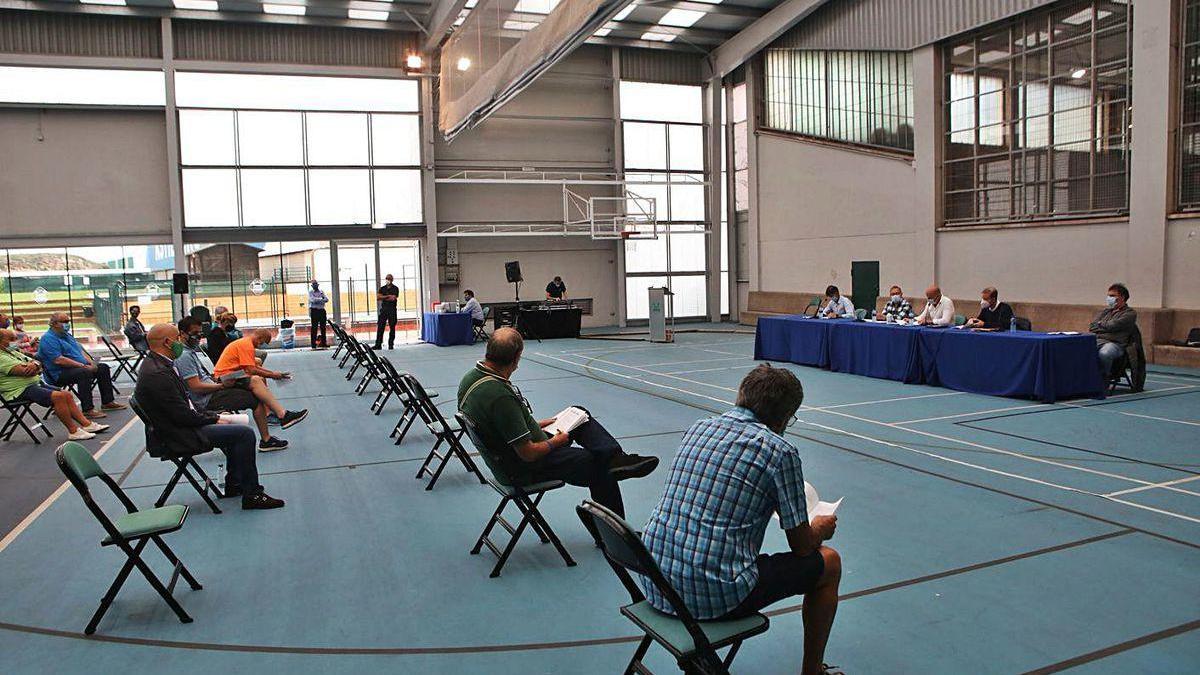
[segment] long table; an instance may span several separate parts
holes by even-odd
[[[470,313],[442,313],[424,312],[422,326],[422,341],[440,346],[469,345],[474,343],[474,332]]]
[[[910,383],[922,383],[981,394],[1034,398],[1048,402],[1071,397],[1102,397],[1105,391],[1097,360],[1097,343],[1093,334],[1057,335],[1031,332],[982,332],[943,328],[932,328],[847,320],[823,320],[798,316],[760,317],[756,332],[755,359],[776,360],[827,368],[831,370]]]

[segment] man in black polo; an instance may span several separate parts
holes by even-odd
[[[397,320],[397,305],[399,290],[393,282],[393,274],[386,274],[386,282],[379,290],[377,294],[378,308],[377,336],[374,346],[376,350],[382,349],[383,331],[386,322],[389,328],[388,349],[394,349],[395,331]]]
[[[565,300],[567,291],[565,284],[560,276],[555,276],[551,282],[546,286],[546,300]]]
[[[967,328],[986,331],[1009,330],[1014,314],[1008,303],[998,302],[998,290],[992,286],[981,290],[981,310],[978,316],[969,320],[966,324]]]

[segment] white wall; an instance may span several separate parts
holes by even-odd
[[[47,110],[0,108],[0,238],[30,236],[129,235],[170,234],[165,125],[162,111]]]
[[[1200,309],[1200,219],[1181,219],[1172,221],[1168,224],[1166,242],[1166,264],[1164,284],[1164,305],[1170,307],[1192,309]]]

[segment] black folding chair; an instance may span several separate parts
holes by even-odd
[[[1032,331],[1032,324],[1029,318],[1016,316],[1015,318],[1015,326],[1018,331],[1025,331],[1027,332]]]
[[[503,485],[492,477],[485,480],[501,497],[500,504],[493,513],[471,551],[472,555],[478,554],[484,545],[499,558],[488,577],[497,578],[527,526],[532,528],[542,543],[551,543],[569,568],[577,565],[537,507],[545,493],[564,486],[564,481],[556,480],[521,486]],[[487,464],[488,451],[473,422],[459,411],[455,417]],[[503,550],[489,537],[497,523],[509,533],[509,541]],[[513,503],[521,514],[521,519],[515,527],[502,515],[509,503]]]
[[[340,324],[334,322],[330,322],[330,326],[338,342],[330,357],[335,361],[346,347],[346,338],[347,334]]]
[[[473,335],[475,341],[487,341],[490,337],[486,329],[487,323],[491,317],[492,309],[491,306],[483,308],[483,323],[478,325],[473,325]]]
[[[380,374],[381,389],[370,406],[376,416],[380,415],[384,407],[393,395],[401,397],[401,387],[399,383],[399,373],[387,357],[378,357],[378,366]]]
[[[109,337],[101,334],[100,339],[107,348],[111,356],[111,361],[116,367],[112,375],[114,381],[120,377],[122,373],[127,374],[132,381],[136,382],[136,372],[141,363],[144,354],[139,351],[135,354],[125,354],[115,345]]]
[[[342,362],[345,363],[347,358],[354,360],[345,376],[346,381],[351,381],[359,369],[367,358],[366,353],[368,350],[363,344],[351,335],[348,345],[348,351]]]
[[[75,442],[67,442],[58,448],[55,454],[58,465],[107,534],[101,542],[101,547],[115,545],[126,554],[127,560],[101,600],[100,605],[85,628],[84,633],[91,636],[135,566],[174,612],[182,623],[191,623],[192,619],[173,596],[176,582],[181,575],[193,590],[202,590],[201,585],[160,537],[181,529],[190,510],[185,505],[173,505],[151,509],[139,510],[112,478],[104,472],[85,447]],[[97,505],[88,488],[87,479],[98,478],[109,488],[128,512],[113,520]],[[149,542],[154,543],[174,567],[168,583],[164,585],[140,556]]]
[[[423,406],[412,393],[406,379],[409,374],[396,371],[393,366],[392,370],[395,374],[393,378],[394,390],[398,399],[404,406],[400,417],[389,435],[390,438],[395,438],[395,445],[400,445],[408,431],[416,420],[420,419],[427,424],[431,422]],[[438,397],[438,392],[426,394],[430,399]]]
[[[44,417],[39,417],[32,407],[33,403],[22,398],[8,399],[0,394],[0,407],[8,413],[8,417],[5,422],[0,428],[0,440],[10,441],[18,428],[25,431],[35,444],[40,445],[40,441],[34,430],[40,428],[49,439],[53,436],[48,427],[43,423]],[[26,420],[26,415],[32,422],[31,426]],[[49,414],[50,408],[45,414]]]
[[[431,491],[451,458],[456,456],[468,472],[474,474],[482,484],[487,481],[461,442],[464,430],[456,419],[447,420],[417,379],[411,375],[406,375],[402,378],[410,394],[424,411],[422,417],[426,422],[427,427],[436,440],[417,473],[416,478],[420,479],[426,474],[430,474],[430,480],[424,489]],[[447,447],[443,452],[438,452],[444,442]],[[436,469],[431,468],[436,459]]]
[[[155,502],[156,508],[163,505],[182,477],[186,478],[215,514],[223,512],[209,496],[210,491],[219,499],[225,498],[223,492],[195,460],[195,456],[212,451],[211,449],[198,452],[176,452],[168,448],[153,448],[148,445],[146,449],[149,455],[161,461],[168,461],[175,465],[176,469],[173,475],[164,488]],[[129,406],[149,431],[156,428],[132,395],[129,400]]]
[[[361,396],[372,381],[383,381],[382,372],[382,367],[380,364],[380,358],[373,350],[363,349],[363,361],[364,373],[362,378],[355,388],[356,395]]]
[[[621,613],[645,633],[624,673],[650,673],[642,661],[651,644],[656,641],[674,656],[681,670],[687,673],[726,673],[744,640],[768,631],[769,618],[757,612],[743,618],[717,621],[699,621],[694,618],[677,592],[666,579],[636,533],[625,521],[610,510],[588,499],[575,508],[584,525],[599,534],[602,550],[606,559],[631,597],[632,603],[621,608]],[[639,573],[651,581],[660,595],[669,603],[674,615],[663,613],[651,606],[629,572]],[[731,647],[723,660],[718,656],[717,649]]]

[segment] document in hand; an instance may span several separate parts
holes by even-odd
[[[834,515],[840,504],[844,498],[840,498],[834,502],[826,502],[820,501],[818,492],[814,486],[805,480],[805,490],[806,506],[809,519],[819,516],[825,516]]]
[[[231,424],[250,425],[250,419],[247,414],[231,413],[222,413],[217,416],[223,423]]]
[[[545,428],[545,432],[550,435],[554,435],[558,433],[569,433],[590,419],[588,413],[580,408],[571,406],[565,409],[556,415],[554,423]]]

